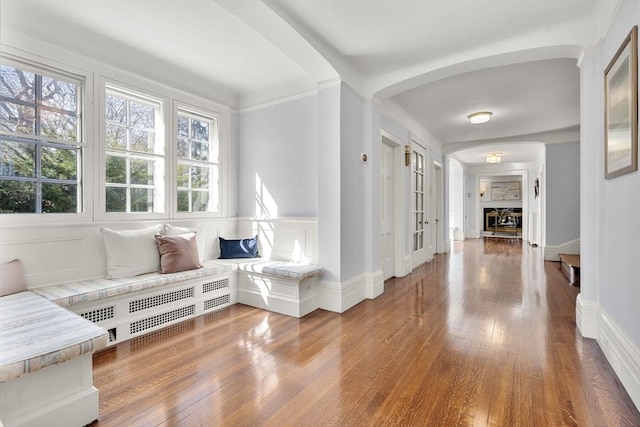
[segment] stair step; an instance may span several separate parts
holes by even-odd
[[[571,285],[579,286],[580,255],[572,254],[559,254],[560,262],[560,267],[563,273]]]

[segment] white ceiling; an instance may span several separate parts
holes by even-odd
[[[265,1],[247,0],[1,0],[0,11],[3,44],[26,34],[36,40],[66,47],[81,54],[191,92],[198,93],[235,108],[243,108],[315,90],[320,83],[341,79],[366,97],[374,97],[391,111],[402,110],[450,152],[482,142],[509,144],[536,140],[532,134],[545,135],[577,129],[579,122],[579,71],[575,63],[582,49],[595,46],[619,8],[618,0],[276,0]],[[485,108],[494,112],[494,119],[489,124],[472,126],[466,122],[466,115]]]

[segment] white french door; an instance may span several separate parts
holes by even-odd
[[[383,142],[381,156],[381,261],[384,281],[394,276],[395,256],[395,247],[394,243],[395,239],[394,230],[394,148]]]
[[[425,191],[426,185],[426,149],[414,144],[412,152],[412,231],[412,269],[426,262],[428,258],[426,246],[427,241],[425,233],[428,223],[426,205],[426,195]]]

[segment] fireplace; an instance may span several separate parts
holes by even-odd
[[[522,208],[484,208],[484,231],[494,233],[508,233],[517,234],[522,232]]]

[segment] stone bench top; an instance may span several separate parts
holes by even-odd
[[[202,268],[169,274],[151,273],[130,278],[112,279],[103,278],[91,279],[31,289],[31,291],[63,307],[67,307],[77,304],[149,289],[170,285],[188,280],[221,274],[232,270],[232,266],[209,261],[205,261]]]
[[[241,259],[227,259],[217,260],[217,262],[228,264],[233,264],[239,270],[250,272],[270,275],[285,278],[303,280],[311,277],[320,276],[323,272],[323,267],[311,264],[300,264],[291,262],[259,258],[243,258]]]
[[[25,291],[0,298],[0,382],[6,382],[24,375],[104,348],[108,342],[108,334],[106,330],[79,316],[54,304],[46,299],[31,292]]]

